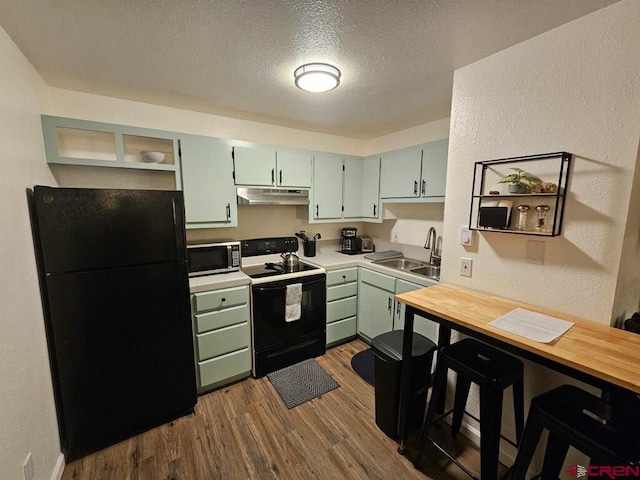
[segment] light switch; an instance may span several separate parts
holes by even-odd
[[[545,242],[529,240],[527,243],[526,254],[525,259],[527,263],[535,264],[539,265],[543,265],[544,258]]]

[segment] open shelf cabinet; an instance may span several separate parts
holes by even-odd
[[[43,132],[47,162],[53,164],[79,165],[105,167],[126,168],[172,172],[179,176],[178,145],[175,133],[156,130],[52,116],[42,115]],[[161,163],[145,162],[141,155],[144,150],[164,153],[165,157]]]
[[[567,152],[550,153],[475,162],[474,168],[472,198],[469,219],[469,228],[473,230],[492,232],[553,237],[561,234],[572,154]],[[513,172],[512,168],[519,168],[540,178],[543,182],[557,184],[557,190],[552,193],[508,193],[508,184],[498,183],[503,177]],[[505,211],[506,206],[507,218],[505,227],[490,227],[485,224],[494,222],[487,220],[488,215],[495,212],[499,214]],[[528,205],[529,208],[524,225],[519,225],[520,212],[517,208],[522,205]],[[537,206],[549,206],[541,226],[538,221]],[[504,207],[500,209],[485,208],[487,207]]]

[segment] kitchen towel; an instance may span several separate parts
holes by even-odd
[[[286,285],[285,313],[285,322],[292,322],[300,319],[301,315],[302,286],[301,283]]]

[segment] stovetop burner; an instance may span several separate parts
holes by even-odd
[[[285,268],[282,262],[275,263],[271,262],[269,262],[259,265],[248,266],[242,267],[242,272],[252,278],[260,278],[283,275],[294,273],[304,272],[314,270],[319,270],[319,267],[314,266],[301,262],[296,267],[287,267]]]

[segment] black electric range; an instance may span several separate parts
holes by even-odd
[[[241,271],[251,278],[253,376],[259,377],[307,359],[319,356],[325,353],[326,345],[326,274],[323,268],[301,262],[293,267],[285,267],[280,260],[283,253],[294,253],[298,251],[298,239],[294,237],[276,237],[241,241],[242,266]]]

